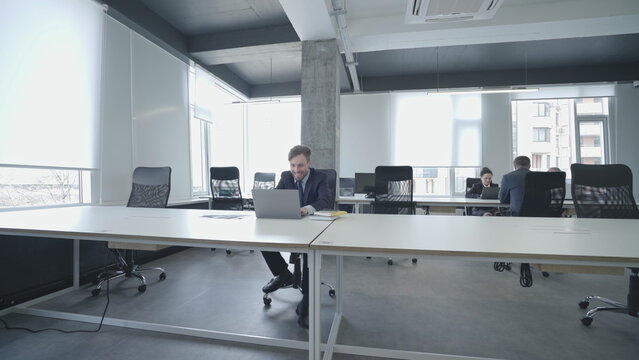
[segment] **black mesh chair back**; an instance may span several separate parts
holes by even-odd
[[[275,183],[275,179],[276,173],[256,172],[254,176],[254,182],[253,189],[274,189],[276,184]]]
[[[240,186],[240,182],[239,169],[236,167],[211,167],[210,171],[212,202],[212,208],[218,210],[243,210],[243,201]]]
[[[466,188],[467,190],[471,188],[474,184],[481,182],[481,178],[466,178]]]
[[[316,169],[317,172],[323,173],[327,176],[327,180],[329,189],[331,209],[335,209],[336,188],[337,178],[337,174],[335,170],[333,169]],[[322,209],[316,209],[319,210],[324,210]]]
[[[374,213],[379,214],[415,214],[415,204],[413,201],[413,170],[411,166],[378,166],[375,170],[375,188]]]
[[[524,197],[519,216],[530,217],[560,217],[563,211],[563,204],[566,192],[565,180],[566,172],[530,172],[525,176],[524,189]]]
[[[575,208],[578,218],[606,218],[639,219],[639,212],[633,194],[632,173],[629,167],[621,164],[597,165],[571,164],[572,178],[572,191]]]
[[[171,167],[138,167],[133,171],[132,182],[132,188],[128,202],[126,207],[166,208],[170,192]]]

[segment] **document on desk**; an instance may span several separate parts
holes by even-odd
[[[240,214],[234,215],[236,214],[211,214],[209,215],[202,215],[202,217],[216,219],[240,219],[249,216],[249,215],[244,214]]]

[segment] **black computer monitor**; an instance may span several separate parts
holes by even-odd
[[[355,173],[355,193],[363,193],[365,194],[374,192],[375,188],[375,173]]]

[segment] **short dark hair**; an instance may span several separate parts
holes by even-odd
[[[480,173],[480,177],[483,177],[483,175],[488,174],[489,174],[493,175],[492,171],[487,167],[483,167]]]
[[[513,164],[515,168],[520,168],[522,167],[525,168],[530,168],[531,164],[531,159],[526,156],[518,156],[514,159]]]
[[[290,149],[290,150],[288,154],[288,159],[289,161],[293,158],[299,155],[304,155],[308,162],[309,161],[310,161],[311,154],[311,150],[308,146],[302,145],[297,145]]]

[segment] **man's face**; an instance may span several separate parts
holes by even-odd
[[[310,167],[310,163],[303,154],[301,154],[294,157],[289,161],[290,165],[290,170],[295,180],[298,181],[302,180],[308,172]]]

